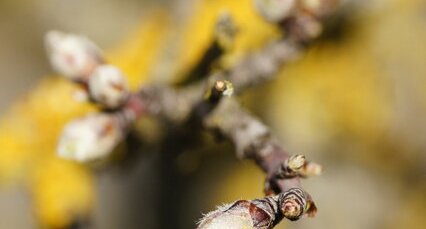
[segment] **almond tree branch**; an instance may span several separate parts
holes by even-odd
[[[205,118],[204,123],[207,128],[217,130],[233,142],[237,150],[237,156],[240,158],[246,158],[253,159],[256,163],[267,175],[265,187],[265,192],[269,195],[275,195],[286,192],[292,189],[302,190],[301,187],[299,175],[296,171],[304,166],[306,162],[303,157],[290,157],[288,152],[280,146],[272,135],[268,127],[243,109],[234,98],[225,98],[213,112]],[[305,213],[312,215],[315,213],[316,208],[310,196],[306,192],[302,191],[304,194],[305,200],[308,204],[297,213],[284,211],[285,212],[275,212],[276,215],[283,214],[288,218],[293,219],[297,219]],[[288,176],[280,176],[277,174],[282,174],[283,169],[292,172],[285,174]]]
[[[207,68],[221,55],[222,49],[200,63],[199,68],[193,71],[202,75],[191,79],[191,84],[177,89],[166,85],[145,85],[136,94],[128,91],[124,78],[119,70],[113,66],[105,65],[100,52],[95,45],[86,39],[54,33],[49,41],[52,48],[51,60],[58,70],[85,87],[91,101],[99,105],[103,109],[103,113],[72,123],[66,128],[58,150],[61,156],[82,161],[97,159],[108,154],[125,135],[136,119],[145,114],[149,114],[174,124],[184,126],[195,121],[196,127],[217,131],[232,142],[236,146],[237,157],[252,159],[266,173],[265,192],[267,196],[261,199],[237,201],[205,216],[199,225],[199,229],[224,228],[233,225],[237,228],[250,227],[257,229],[272,228],[284,218],[296,220],[306,214],[312,216],[316,211],[315,204],[309,194],[302,189],[299,178],[320,173],[320,167],[316,164],[307,162],[303,156],[299,155],[292,156],[278,144],[267,126],[243,109],[234,98],[221,98],[231,94],[234,89],[237,93],[275,77],[279,70],[286,64],[299,58],[306,46],[318,37],[322,29],[321,21],[329,16],[334,8],[336,0],[314,0],[310,1],[298,0],[274,1],[272,5],[266,0],[254,0],[264,17],[282,27],[285,34],[283,39],[271,42],[258,52],[248,56],[232,68],[209,76]],[[76,62],[69,57],[81,57],[84,61]],[[221,39],[216,39],[213,49],[217,49]],[[224,218],[237,216],[238,220],[226,220],[222,222]],[[233,37],[225,33],[225,42]],[[192,82],[192,79],[204,79],[204,81]],[[95,139],[91,144],[87,144],[88,139]]]

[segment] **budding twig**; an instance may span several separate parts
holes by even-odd
[[[298,188],[293,188],[278,195],[270,196],[261,199],[249,200],[240,200],[230,204],[220,207],[216,210],[205,215],[199,223],[198,229],[239,228],[266,229],[272,228],[277,224],[285,217],[290,220],[298,220],[309,208],[309,202],[306,201],[307,197],[305,192]]]
[[[194,77],[189,77],[188,85],[177,89],[164,85],[146,85],[136,93],[129,92],[124,77],[118,68],[105,65],[102,54],[94,44],[85,38],[56,32],[48,33],[46,41],[51,62],[56,70],[70,79],[82,85],[90,94],[92,101],[101,106],[104,111],[72,122],[65,128],[58,149],[60,156],[79,161],[91,161],[107,156],[124,137],[136,119],[146,113],[159,117],[171,123],[183,126],[195,120],[198,128],[202,127],[219,131],[221,135],[232,141],[235,146],[238,157],[252,159],[266,174],[265,191],[266,197],[254,200],[241,200],[223,207],[205,216],[199,224],[199,229],[228,228],[246,228],[265,229],[272,228],[284,218],[295,221],[304,215],[313,216],[316,211],[316,207],[310,195],[302,189],[299,178],[319,174],[322,168],[317,164],[307,161],[303,155],[291,155],[278,144],[267,126],[243,109],[232,95],[234,91],[238,92],[273,78],[283,65],[298,58],[302,50],[319,35],[322,29],[321,20],[330,14],[333,0],[255,0],[256,5],[262,15],[269,21],[282,27],[285,35],[283,39],[272,42],[259,51],[248,56],[232,68],[212,75],[208,79],[210,65],[231,45],[236,30],[230,16],[225,14],[220,17],[217,24],[212,49],[215,53],[208,53],[193,70],[197,79],[205,79],[204,82],[193,82]]]
[[[62,158],[85,162],[101,159],[107,157],[113,150],[124,138],[134,120],[142,114],[144,110],[144,104],[139,97],[129,92],[125,77],[119,69],[114,66],[104,64],[104,58],[102,53],[93,42],[84,37],[55,31],[51,31],[46,36],[46,44],[48,51],[49,57],[54,68],[65,77],[81,85],[90,100],[101,107],[105,112],[95,114],[91,114],[83,118],[74,120],[65,127],[58,145],[58,154]]]
[[[280,146],[272,135],[268,127],[240,107],[236,100],[232,98],[226,98],[219,105],[204,121],[206,127],[220,131],[224,136],[229,138],[234,144],[237,150],[237,156],[240,158],[251,158],[258,164],[267,175],[265,190],[266,194],[278,194],[287,191],[292,188],[301,188],[300,184],[300,180],[294,169],[300,168],[302,163],[305,164],[304,156],[296,156],[290,157],[288,153]],[[283,171],[286,176],[280,176]]]

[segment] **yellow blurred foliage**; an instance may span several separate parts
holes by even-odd
[[[238,31],[235,40],[235,47],[224,57],[225,61],[225,65],[232,65],[237,60],[249,52],[253,51],[261,47],[268,41],[279,36],[279,32],[277,27],[265,22],[256,12],[252,4],[252,0],[242,0],[238,1],[226,0],[198,0],[193,8],[193,13],[185,20],[186,25],[178,29],[179,36],[176,41],[176,54],[172,72],[180,79],[194,66],[212,42],[213,40],[213,34],[218,15],[223,12],[227,12],[231,15],[237,26]]]
[[[142,24],[117,47],[111,50],[107,56],[108,61],[120,68],[128,77],[129,85],[131,89],[135,90],[143,83],[152,72],[155,65],[159,60],[161,52],[164,51],[162,46],[166,41],[171,25],[171,19],[167,12],[160,10],[153,10],[149,15],[142,19]]]
[[[87,169],[83,168],[82,165],[78,165],[72,162],[67,162],[57,158],[53,155],[51,156],[54,157],[39,165],[32,175],[32,193],[34,197],[34,206],[37,210],[37,216],[41,222],[51,228],[65,228],[77,219],[84,219],[89,215],[94,203],[94,192],[92,176]]]
[[[83,168],[73,163],[57,159],[55,155],[56,142],[62,127],[66,122],[91,110],[90,106],[76,102],[71,99],[72,93],[76,90],[75,86],[59,78],[50,78],[43,82],[21,102],[14,106],[2,120],[0,126],[0,143],[2,147],[0,151],[0,179],[2,185],[22,181],[27,181],[34,195],[34,201],[38,207],[36,213],[45,224],[61,228],[73,221],[69,213],[82,209],[89,210],[88,205],[93,199],[92,194],[91,175]],[[48,199],[47,195],[52,197],[49,202],[44,202]]]

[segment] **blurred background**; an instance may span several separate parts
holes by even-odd
[[[214,23],[219,12],[225,10],[234,15],[240,30],[237,46],[229,58],[237,60],[275,37],[275,29],[256,14],[250,0],[74,0],[0,0],[0,110],[2,117],[0,124],[0,228],[72,228],[77,225],[89,228],[113,229],[118,228],[193,228],[199,217],[219,204],[236,200],[262,197],[263,174],[251,161],[237,161],[231,143],[213,144],[209,136],[194,150],[177,150],[179,154],[173,152],[173,142],[164,146],[155,141],[158,124],[150,120],[142,120],[123,148],[129,154],[126,160],[104,166],[80,165],[55,158],[56,140],[65,122],[95,109],[90,106],[73,101],[72,94],[77,88],[53,75],[44,50],[43,35],[53,29],[86,35],[107,52],[108,60],[125,70],[133,90],[144,81],[174,81],[164,76],[175,72],[178,78],[194,65],[210,42]],[[320,212],[315,218],[281,223],[278,228],[338,228],[342,229],[369,228],[426,228],[426,84],[426,0],[359,0],[331,23],[332,29],[311,47],[302,59],[285,67],[275,81],[242,94],[242,103],[267,123],[290,152],[305,154],[309,159],[324,165],[323,175],[302,182],[316,202]]]

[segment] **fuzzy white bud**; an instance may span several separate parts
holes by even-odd
[[[252,225],[252,221],[246,215],[242,216],[229,214],[224,213],[226,214],[221,215],[221,216],[214,219],[209,223],[198,228],[201,229],[250,229],[254,229],[256,228]]]
[[[199,221],[197,229],[231,229],[235,228],[254,229],[267,229],[272,228],[283,219],[283,217],[293,221],[301,218],[305,213],[312,216],[316,213],[316,207],[308,194],[299,188],[293,188],[274,196],[268,196],[261,199],[249,200],[240,200],[230,204],[219,207],[218,209],[207,214]]]
[[[122,72],[117,68],[111,65],[102,65],[97,67],[89,79],[89,87],[90,93],[93,99],[101,105],[107,108],[112,109],[117,108],[123,104],[127,100],[129,93],[126,79]]]
[[[230,229],[235,228],[254,229],[252,217],[251,217],[248,209],[243,207],[241,208],[237,206],[237,207],[228,212],[234,205],[230,204],[226,205],[220,207],[216,210],[204,215],[203,219],[199,223],[197,229]]]
[[[95,44],[85,37],[56,31],[49,31],[45,37],[45,43],[50,61],[53,68],[58,72],[71,80],[80,81],[85,81],[94,69],[97,66],[103,62],[103,56],[99,48]]]
[[[109,155],[115,147],[123,138],[123,133],[120,127],[119,122],[117,117],[113,115],[100,113],[102,114],[91,114],[83,118],[75,120],[68,124],[64,129],[58,145],[58,153],[60,157],[67,159],[75,160],[81,162],[87,162],[103,158]]]
[[[295,11],[297,3],[296,0],[254,0],[254,5],[255,3],[256,8],[263,17],[267,20],[271,22],[279,22],[290,16]]]

